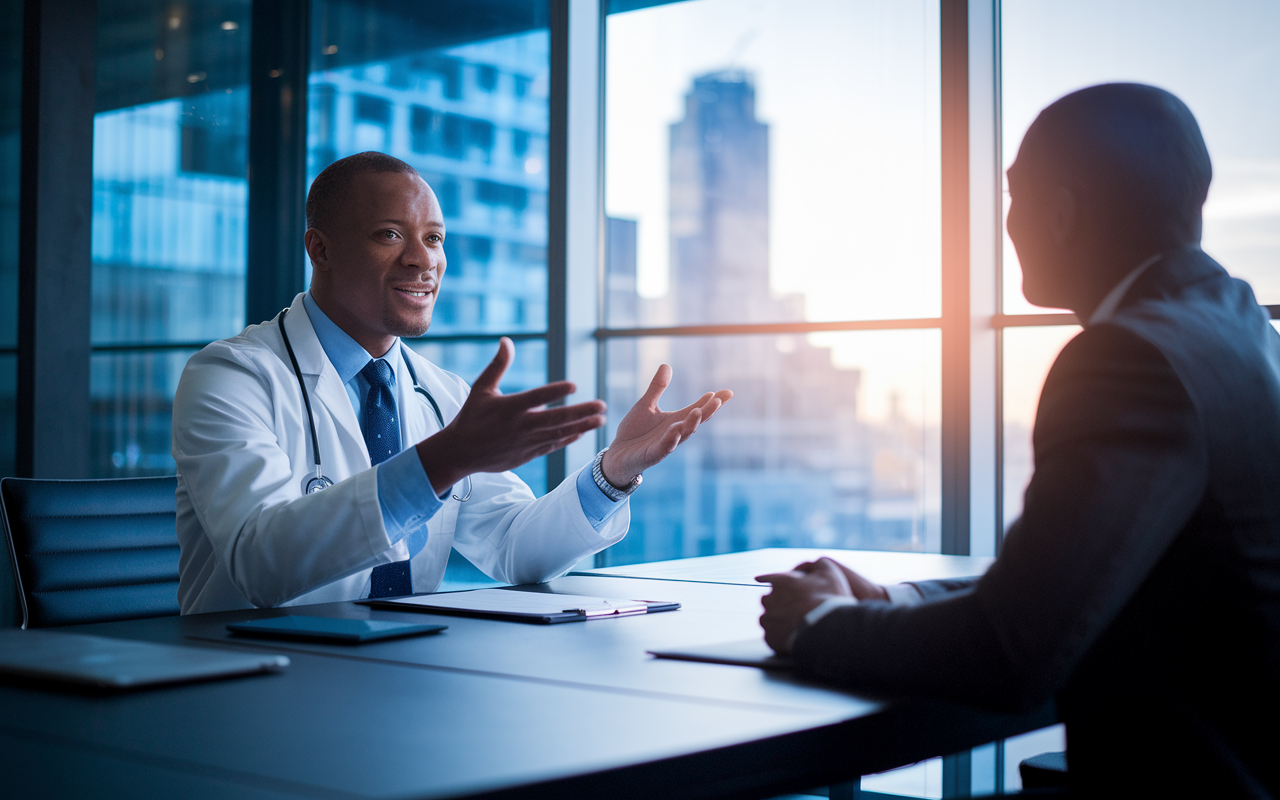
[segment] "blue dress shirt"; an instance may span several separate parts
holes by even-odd
[[[443,506],[443,497],[436,495],[412,443],[402,441],[400,452],[378,465],[377,490],[384,526],[393,544],[407,537],[411,556],[420,551],[426,540],[426,523]],[[364,424],[363,405],[369,389],[368,383],[360,373],[372,356],[324,313],[307,292],[303,301],[317,338],[345,387],[360,426]],[[589,522],[597,531],[626,501],[614,502],[596,486],[590,470],[581,470],[576,483],[580,503]],[[398,340],[382,357],[392,368],[393,376],[397,375],[402,356]],[[402,425],[402,439],[408,434]]]

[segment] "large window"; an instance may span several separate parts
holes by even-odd
[[[940,217],[943,20],[938,2],[615,1],[603,28],[603,204],[600,234],[599,374],[570,374],[624,411],[662,360],[677,370],[668,403],[684,403],[703,388],[734,387],[740,395],[695,442],[653,473],[635,503],[636,529],[609,559],[659,558],[782,543],[937,550],[941,503],[944,351]],[[361,0],[314,0],[310,8],[306,162],[309,177],[343,154],[382,149],[416,165],[437,191],[447,218],[449,270],[431,333],[412,345],[467,379],[479,373],[501,334],[516,338],[519,357],[504,386],[515,391],[561,375],[556,270],[555,192],[554,81],[550,7],[545,0],[487,0],[426,7]],[[171,396],[184,361],[195,349],[244,326],[248,215],[250,0],[180,3],[99,3],[92,186],[91,475],[168,474]],[[1255,287],[1261,302],[1280,305],[1280,46],[1276,5],[1252,0],[1172,6],[1150,0],[1064,4],[1029,0],[999,6],[1002,170],[1038,110],[1067,91],[1102,81],[1137,80],[1164,86],[1185,99],[1201,121],[1216,166],[1203,235],[1205,250]],[[1004,524],[1019,514],[1039,382],[1077,321],[1061,310],[1032,308],[1021,296],[1017,259],[1005,239],[995,322],[1001,338],[999,476]],[[11,15],[0,29],[10,42],[2,74],[0,222],[9,232],[0,259],[0,409],[13,420],[17,367],[19,20]],[[0,472],[13,472],[13,426],[0,433]],[[539,460],[521,472],[538,490],[547,488],[547,464]],[[582,98],[562,87],[561,125]],[[976,495],[993,485],[979,467],[970,481]],[[971,63],[981,55],[978,26],[970,29]],[[597,65],[573,62],[567,84]]]
[[[604,393],[614,410],[624,409],[642,392],[658,363],[671,363],[676,375],[666,404],[680,406],[705,389],[732,388],[739,394],[706,430],[651,473],[632,503],[632,532],[607,554],[611,563],[711,554],[767,546],[826,546],[938,551],[940,491],[939,19],[937,3],[758,2],[695,0],[609,15],[606,32],[606,262],[604,266]]]
[[[249,1],[183,5],[160,2],[99,5],[93,176],[91,363],[91,468],[93,476],[108,477],[173,474],[175,466],[169,450],[173,394],[187,358],[205,343],[237,333],[243,326],[247,193]]]
[[[942,20],[937,2],[616,1],[604,27],[604,129],[600,393],[625,408],[661,359],[677,367],[671,403],[721,383],[743,391],[687,456],[658,470],[644,496],[700,504],[709,479],[729,498],[769,485],[813,512],[786,537],[769,521],[780,509],[723,510],[739,534],[683,532],[667,547],[640,542],[618,558],[691,553],[778,541],[931,549],[937,544],[941,298],[939,166]],[[241,329],[245,303],[250,25],[250,0],[186,3],[148,1],[98,4],[92,196],[92,475],[168,473],[169,402],[182,363],[195,348]],[[546,1],[486,0],[425,8],[364,0],[314,0],[309,20],[310,52],[306,156],[310,176],[341,155],[372,148],[398,154],[423,171],[441,199],[449,225],[449,272],[432,332],[418,346],[466,378],[479,372],[499,335],[514,335],[521,353],[506,386],[516,390],[546,380],[555,342],[554,252],[552,35]],[[1149,0],[1066,4],[1029,0],[999,6],[1003,169],[1037,110],[1067,91],[1102,81],[1138,80],[1166,87],[1185,99],[1200,120],[1216,166],[1203,235],[1205,250],[1255,287],[1260,301],[1280,307],[1280,47],[1274,35],[1280,9],[1260,0],[1175,5]],[[1003,332],[1004,521],[1018,514],[1037,384],[1076,320],[1058,310],[1032,308],[1021,296],[1016,255],[1005,241],[996,324]],[[0,73],[0,225],[9,233],[0,249],[0,409],[12,420],[16,374],[20,17],[9,15],[0,28],[9,46]],[[811,440],[806,426],[834,430],[857,451]],[[0,472],[13,471],[13,426],[0,435]],[[564,95],[561,124],[581,97]],[[569,83],[596,64],[574,62]]]

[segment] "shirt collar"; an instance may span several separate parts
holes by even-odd
[[[1088,320],[1086,327],[1109,321],[1114,315],[1121,301],[1128,290],[1147,269],[1156,263],[1163,257],[1158,253],[1146,259],[1126,275],[1103,299]]]
[[[317,338],[343,384],[349,383],[372,358],[366,350],[327,316],[318,306],[308,291],[304,296],[303,301]],[[388,362],[394,376],[398,370],[400,358],[398,338],[388,352],[380,357]]]

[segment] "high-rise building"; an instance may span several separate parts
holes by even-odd
[[[368,149],[386,152],[414,165],[435,189],[446,215],[448,268],[431,333],[541,332],[547,325],[547,235],[548,35],[536,32],[312,72],[309,89],[308,178],[338,158]],[[243,319],[246,263],[248,94],[245,86],[205,86],[207,76],[193,72],[191,95],[102,112],[94,118],[93,343],[107,345],[173,342],[201,343],[235,334],[250,320]],[[105,477],[173,473],[169,434],[173,393],[191,349],[173,348],[155,354],[94,356],[93,369],[94,474]],[[494,354],[491,342],[463,342],[440,348],[428,340],[411,343],[446,368],[472,380]],[[528,357],[517,358],[503,384],[509,390],[545,383],[545,350],[534,344]],[[535,486],[546,484],[541,460],[520,473]]]
[[[755,90],[746,72],[718,72],[695,78],[692,91],[685,97],[685,117],[670,127],[670,189],[671,281],[675,298],[675,321],[680,324],[734,323],[749,319],[774,319],[778,300],[769,294],[769,165],[768,126],[755,118]]]
[[[835,366],[830,348],[815,346],[803,335],[676,337],[661,345],[641,344],[641,363],[665,360],[675,369],[668,405],[693,397],[704,388],[730,387],[738,394],[724,413],[647,477],[643,492],[632,501],[632,534],[611,551],[610,561],[652,560],[774,546],[809,546],[923,549],[926,545],[922,515],[922,432],[894,413],[886,424],[871,426],[859,418],[860,370]],[[647,321],[681,325],[710,325],[762,320],[788,322],[805,320],[804,296],[770,290],[768,126],[756,118],[753,78],[743,71],[722,71],[696,77],[685,101],[685,116],[671,126],[670,177],[670,289],[667,296],[643,303],[640,311]],[[620,243],[635,240],[634,231],[627,236],[621,220],[610,221],[608,288],[632,286],[623,276],[636,262]],[[624,339],[608,351],[614,407],[623,401],[612,361],[633,358]],[[624,308],[620,299],[610,296],[610,312]]]

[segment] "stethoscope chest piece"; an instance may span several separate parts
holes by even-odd
[[[288,311],[287,307],[281,311],[277,318],[280,333],[296,377],[307,415],[314,462],[314,474],[304,484],[304,493],[308,495],[315,494],[333,486],[334,482],[322,473],[322,467],[315,421],[303,376],[284,324],[285,317]],[[419,384],[416,374],[406,355],[404,363],[413,382],[414,390],[428,401],[441,428],[444,428],[444,419],[439,405],[429,392]],[[467,489],[463,497],[452,495],[453,499],[461,502],[469,499],[471,495],[471,476],[466,476]]]
[[[333,481],[326,476],[320,476],[314,476],[309,479],[306,484],[305,489],[305,494],[315,494],[334,485]]]

